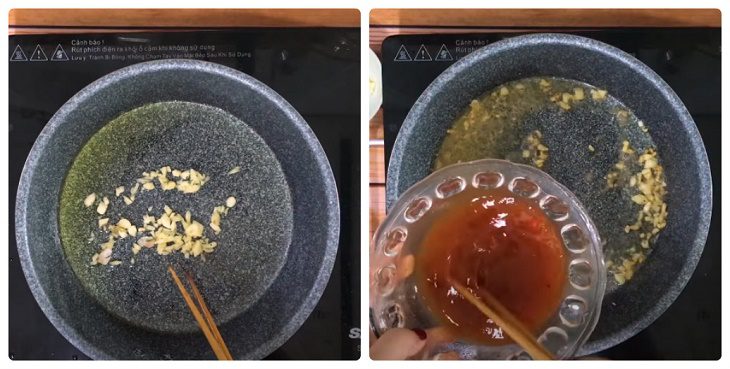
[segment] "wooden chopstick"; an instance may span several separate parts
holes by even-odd
[[[214,337],[219,343],[224,352],[229,360],[232,360],[232,357],[220,333],[212,315],[209,310],[192,277],[188,272],[185,272],[186,278],[200,306],[204,316],[209,324],[209,327]]]
[[[212,333],[211,326],[215,326],[214,322],[209,323],[205,320],[200,311],[185,288],[172,266],[168,266],[168,270],[171,274],[174,281],[197,322],[204,334],[214,352],[215,356],[220,360],[233,360],[226,347],[224,350],[225,344],[222,344],[222,337],[219,342],[218,338]],[[195,286],[193,282],[190,286]],[[199,301],[200,303],[202,300],[202,296]],[[198,288],[193,287],[195,291]]]
[[[464,286],[450,278],[447,278],[457,291],[467,299],[472,304],[484,314],[505,330],[506,333],[530,355],[533,359],[540,360],[554,360],[553,355],[548,351],[538,342],[535,339],[528,329],[505,307],[493,296],[486,291],[479,291],[481,299],[473,294]]]

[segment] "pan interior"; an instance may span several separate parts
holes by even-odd
[[[60,198],[59,227],[61,241],[67,261],[87,292],[110,313],[133,325],[159,332],[194,332],[198,327],[166,270],[170,264],[179,272],[187,271],[192,275],[219,325],[239,315],[253,304],[274,281],[285,262],[292,237],[293,220],[292,199],[284,173],[275,155],[260,136],[242,121],[220,109],[197,103],[169,101],[145,105],[120,115],[95,133],[77,155],[66,176]],[[123,217],[141,226],[144,214],[160,216],[165,205],[182,214],[188,209],[194,218],[205,226],[205,236],[218,244],[215,251],[202,258],[184,258],[182,254],[158,255],[155,249],[143,249],[135,256],[132,252],[133,236],[117,241],[111,259],[121,261],[122,265],[90,265],[90,261],[106,238],[96,225],[100,214],[82,204],[89,193],[105,194],[111,202],[105,216],[112,224]],[[125,205],[122,196],[116,197],[113,189],[123,185],[127,191],[144,172],[156,170],[165,166],[181,170],[194,169],[211,178],[197,193],[187,194],[176,191],[141,191],[131,205]],[[221,221],[222,231],[216,235],[208,225],[214,207],[223,205],[230,196],[237,198],[237,203]],[[234,167],[240,167],[240,172],[228,174]]]
[[[630,267],[630,273],[640,273],[640,263],[652,250],[642,246],[641,234],[653,229],[626,232],[626,226],[634,224],[643,207],[632,200],[633,195],[641,193],[636,187],[630,185],[629,175],[641,170],[637,160],[625,160],[624,141],[629,143],[636,156],[649,150],[656,150],[656,146],[649,132],[629,108],[609,94],[594,99],[591,92],[599,93],[600,89],[579,81],[544,76],[512,81],[495,88],[473,102],[447,132],[434,161],[434,170],[450,164],[486,158],[506,159],[511,161],[535,166],[546,172],[573,192],[582,203],[595,223],[601,236],[609,274],[606,292],[608,296],[628,277],[624,270]],[[535,147],[538,142],[545,147],[545,160],[541,161]],[[564,92],[571,95],[570,102],[561,107]],[[651,235],[650,247],[662,235]],[[614,184],[610,184],[606,178],[616,173]],[[579,101],[572,100],[577,94],[579,88],[582,94]],[[616,169],[620,162],[624,170]]]

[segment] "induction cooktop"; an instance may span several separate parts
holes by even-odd
[[[266,358],[271,359],[357,359],[360,355],[360,262],[359,258],[360,108],[360,29],[275,29],[252,29],[201,30],[180,32],[158,31],[116,34],[31,35],[11,36],[9,44],[10,204],[15,204],[16,192],[23,165],[36,138],[54,113],[70,98],[88,84],[108,73],[132,64],[150,60],[176,58],[207,60],[237,69],[265,83],[286,99],[306,120],[323,146],[337,182],[341,213],[339,250],[330,280],[318,305],[304,324],[292,338]],[[11,359],[87,359],[85,355],[63,338],[45,317],[28,288],[18,258],[14,234],[10,234],[9,350]],[[10,206],[10,227],[14,227],[14,207]]]
[[[720,29],[702,29],[696,28],[676,29],[643,28],[639,29],[565,30],[559,31],[597,39],[628,52],[649,66],[671,86],[687,107],[698,127],[706,148],[713,176],[713,211],[709,233],[703,254],[691,279],[673,305],[649,327],[625,342],[595,355],[613,359],[720,359],[721,290],[720,283],[720,203],[720,135],[721,128],[720,101]],[[457,34],[399,35],[386,38],[382,45],[383,110],[385,157],[389,158],[398,132],[411,107],[423,91],[438,75],[455,62],[477,49],[502,39],[527,33],[502,30],[481,33]],[[545,32],[539,28],[531,32]]]

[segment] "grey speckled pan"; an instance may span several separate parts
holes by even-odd
[[[712,198],[711,175],[704,146],[693,120],[680,100],[667,84],[649,68],[631,56],[615,48],[597,41],[577,36],[553,34],[536,34],[504,40],[475,51],[446,70],[426,89],[411,109],[398,135],[390,161],[387,182],[387,199],[389,206],[408,188],[429,174],[446,131],[472,100],[501,84],[521,78],[544,76],[573,79],[603,88],[629,108],[647,125],[664,165],[668,192],[666,200],[669,211],[667,227],[663,230],[647,260],[627,284],[609,290],[604,298],[600,319],[591,337],[578,354],[590,354],[613,346],[631,337],[649,325],[665,311],[680,293],[691,276],[703,250],[710,221]],[[574,192],[592,214],[612,214],[610,203],[593,203],[581,194],[585,189],[572,186],[587,168],[581,162],[587,154],[588,139],[604,129],[607,121],[574,119],[563,123],[576,127],[551,135],[554,141],[548,143],[551,157],[548,172]],[[596,166],[611,165],[610,159]],[[605,220],[593,219],[597,224]]]
[[[22,266],[35,299],[53,324],[72,343],[93,359],[213,359],[211,350],[166,270],[168,264],[192,274],[215,316],[223,336],[235,359],[260,359],[278,348],[295,333],[316,305],[328,281],[336,255],[339,232],[339,208],[334,178],[321,146],[303,118],[273,90],[243,73],[212,63],[184,60],[164,60],[133,65],[105,76],[79,92],[56,113],[39,136],[25,164],[17,196],[16,234]],[[140,219],[150,205],[158,216],[165,204],[180,212],[188,209],[206,226],[213,206],[223,204],[228,196],[236,196],[238,203],[221,222],[222,232],[218,235],[207,234],[220,245],[205,261],[173,255],[163,257],[150,250],[142,250],[131,265],[130,244],[117,243],[113,258],[124,261],[118,267],[88,265],[97,246],[85,238],[95,227],[96,215],[78,203],[69,211],[59,209],[64,180],[79,151],[95,133],[121,123],[127,133],[105,138],[114,155],[97,155],[82,168],[83,178],[75,183],[72,199],[91,192],[109,192],[119,185],[131,186],[141,173],[168,165],[181,169],[194,168],[212,177],[194,197],[173,191],[141,192],[133,204],[127,207],[111,193],[111,219]],[[60,224],[78,224],[69,237],[61,238]],[[234,166],[241,166],[239,174],[227,175]]]

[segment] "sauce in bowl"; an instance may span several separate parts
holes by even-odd
[[[449,276],[471,290],[476,296],[481,291],[488,291],[518,318],[529,329],[536,335],[560,306],[567,278],[566,260],[560,231],[543,212],[536,201],[515,196],[504,187],[487,191],[471,188],[453,196],[444,207],[423,238],[416,256],[415,274],[418,291],[432,314],[455,335],[466,341],[491,345],[504,345],[512,342],[503,330],[460,295],[447,280]]]

